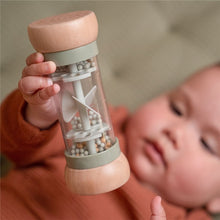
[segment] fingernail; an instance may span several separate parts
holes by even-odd
[[[159,202],[161,205],[162,199],[160,196],[157,196]]]
[[[56,67],[54,63],[55,62],[49,61],[47,63],[47,68],[48,72],[52,72],[55,71]]]
[[[36,54],[37,61],[38,60],[42,61],[40,60],[42,60],[43,62],[44,58],[43,54],[42,54],[38,52]]]
[[[53,83],[52,79],[48,78],[48,86],[54,85],[53,84]]]
[[[51,67],[50,66],[50,62],[46,62],[44,65],[44,67],[46,72],[50,72]]]

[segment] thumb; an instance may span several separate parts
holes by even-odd
[[[152,212],[150,220],[166,220],[166,214],[162,205],[161,204],[161,197],[159,196],[157,196],[153,198],[151,202],[151,212]]]

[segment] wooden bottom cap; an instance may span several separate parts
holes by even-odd
[[[82,195],[93,195],[108,192],[118,188],[127,182],[129,178],[130,174],[130,168],[127,160],[123,153],[121,153],[120,156],[110,163],[102,166],[90,169],[79,170],[70,168],[66,166],[65,171],[65,177],[66,183],[72,192]]]

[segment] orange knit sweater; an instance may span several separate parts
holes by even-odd
[[[63,154],[64,150],[64,144],[59,124],[57,123],[47,130],[41,130],[27,123],[23,118],[23,111],[25,107],[25,103],[19,91],[17,89],[1,104],[1,151],[16,164],[15,168],[5,177],[1,179],[1,219],[6,220],[30,220],[34,219],[51,220],[68,220],[72,219],[77,220],[120,220],[149,219],[150,215],[150,202],[154,195],[152,192],[140,185],[132,173],[128,182],[120,188],[111,192],[99,195],[91,196],[80,196],[71,193],[65,185],[64,176],[65,159]],[[210,219],[204,211],[199,209],[188,213],[182,208],[175,206],[163,201],[163,204],[166,211],[168,220],[181,219],[203,220]],[[119,139],[121,150],[125,153],[126,140],[123,133],[123,126],[129,114],[125,108],[109,109],[112,120],[115,134]]]

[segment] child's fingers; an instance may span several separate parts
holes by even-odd
[[[55,72],[56,68],[56,67],[55,63],[51,61],[46,61],[48,62],[44,62],[30,65],[31,66],[27,66],[23,69],[22,73],[22,77],[30,76],[34,76],[47,75],[52,73]]]
[[[162,208],[161,202],[161,198],[160,196],[156,196],[155,199],[154,197],[151,203],[151,210],[152,214],[151,216],[151,220],[166,220],[166,214],[163,207]]]
[[[24,95],[24,99],[30,104],[36,105],[40,105],[45,103],[53,96],[57,94],[60,90],[60,89],[59,85],[55,84],[53,85],[39,90],[35,93],[27,95]]]
[[[44,57],[43,54],[39,53],[40,52],[36,52],[34,53],[33,53],[27,57],[26,62],[26,63],[28,66],[32,64],[39,63],[44,61]]]
[[[49,100],[49,99],[60,91],[60,89],[59,85],[55,84],[51,86],[40,90],[36,93],[32,95],[31,100],[32,103],[35,104],[41,104],[45,103],[45,101]]]
[[[23,78],[19,81],[18,86],[19,90],[21,91],[23,95],[30,95],[36,92],[37,90],[51,86],[53,83],[51,79],[47,77],[29,76]]]

